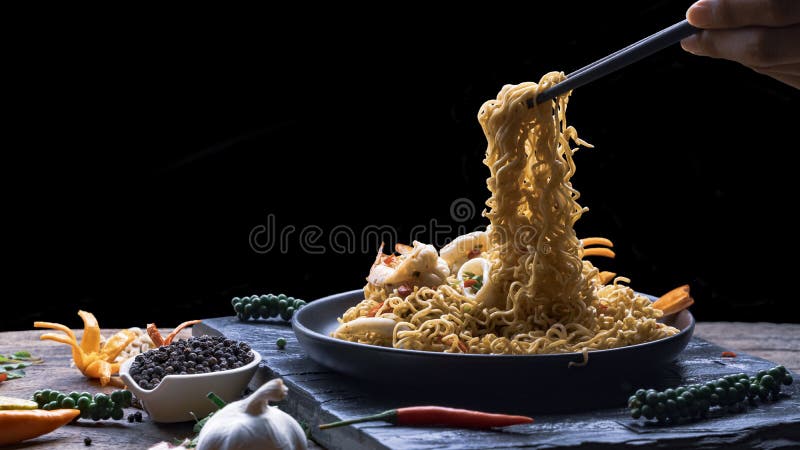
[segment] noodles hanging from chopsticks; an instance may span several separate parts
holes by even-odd
[[[478,117],[488,143],[485,162],[491,172],[487,183],[490,193],[486,215],[491,223],[488,233],[463,236],[455,241],[469,246],[464,249],[446,247],[441,250],[438,263],[424,244],[416,243],[397,256],[378,254],[365,287],[365,300],[343,313],[342,326],[332,335],[350,341],[420,350],[470,353],[521,354],[580,352],[618,347],[665,338],[679,331],[656,321],[663,313],[626,285],[630,281],[619,276],[609,285],[610,272],[600,273],[584,256],[615,256],[609,248],[585,248],[574,232],[574,225],[586,210],[577,203],[579,196],[570,181],[576,170],[571,143],[590,147],[565,120],[569,93],[530,108],[526,101],[565,78],[561,72],[550,72],[538,82],[504,86],[496,98],[483,104]],[[592,237],[584,244],[612,246],[609,240]],[[481,275],[473,270],[485,267]]]

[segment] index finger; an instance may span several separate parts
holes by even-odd
[[[686,16],[690,24],[699,28],[709,29],[736,28],[748,26],[757,26],[780,27],[800,23],[800,1],[796,0],[699,0],[688,9]]]

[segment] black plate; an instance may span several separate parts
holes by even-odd
[[[313,360],[340,373],[376,383],[397,386],[413,387],[416,391],[461,392],[463,398],[463,389],[480,389],[485,393],[491,391],[493,397],[512,392],[507,401],[521,394],[538,396],[543,399],[554,398],[591,397],[592,402],[582,401],[584,405],[602,403],[604,398],[619,401],[619,391],[630,392],[630,387],[656,376],[677,357],[690,341],[695,323],[693,316],[685,310],[666,319],[665,323],[681,330],[678,334],[661,340],[614,349],[589,352],[589,363],[583,367],[569,367],[569,362],[582,362],[581,353],[534,355],[492,355],[458,354],[388,348],[349,342],[329,337],[339,324],[337,320],[345,310],[363,300],[363,290],[353,290],[312,301],[293,316],[293,328],[299,342],[305,351]],[[550,411],[564,408],[546,407]],[[605,395],[598,390],[607,391]]]

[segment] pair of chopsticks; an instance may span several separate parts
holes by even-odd
[[[619,69],[638,61],[671,45],[672,45],[700,30],[684,20],[624,48],[567,75],[564,81],[538,94],[535,103],[542,103],[583,85],[607,75]],[[534,99],[528,99],[526,103],[530,109],[534,106]]]

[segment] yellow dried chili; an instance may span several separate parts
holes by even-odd
[[[100,327],[94,315],[85,311],[78,312],[84,323],[84,331],[80,345],[71,329],[61,324],[48,322],[35,322],[33,327],[52,329],[63,332],[67,336],[50,333],[43,334],[39,339],[50,340],[66,344],[72,347],[73,360],[80,371],[89,378],[99,379],[103,387],[111,381],[111,375],[118,372],[120,364],[113,362],[119,353],[123,351],[136,337],[134,333],[128,330],[122,330],[110,338],[101,347],[100,340]]]

